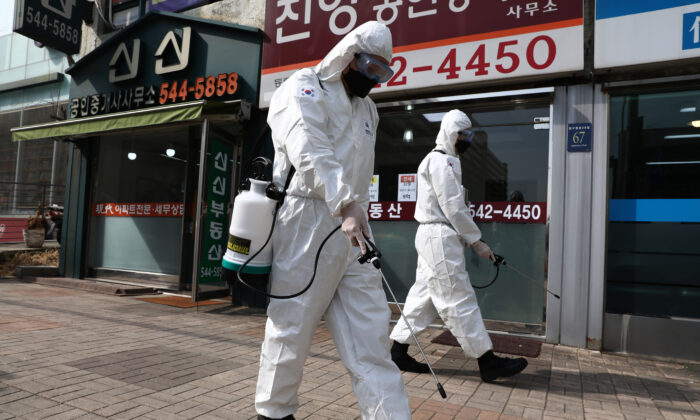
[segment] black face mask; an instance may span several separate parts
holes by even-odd
[[[350,67],[347,73],[344,74],[343,77],[346,83],[351,94],[358,97],[363,98],[367,96],[370,91],[378,82],[365,76],[360,72]]]
[[[456,147],[457,151],[460,155],[467,151],[467,149],[471,146],[471,142],[465,141],[459,141],[456,143]]]

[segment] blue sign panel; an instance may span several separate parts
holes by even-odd
[[[700,199],[611,199],[609,207],[609,220],[617,222],[685,222],[696,223],[700,222]]]
[[[695,12],[693,13],[687,13],[683,15],[683,50],[698,48],[700,47],[700,12]]]
[[[596,19],[602,19],[623,16],[685,6],[696,4],[699,0],[596,0]]]
[[[159,10],[171,12],[176,12],[203,2],[206,0],[148,0],[148,10]]]
[[[586,152],[591,151],[592,135],[592,123],[578,123],[576,124],[568,124],[567,149],[570,152]]]

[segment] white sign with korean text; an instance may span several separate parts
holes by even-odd
[[[373,175],[369,188],[369,201],[374,202],[378,201],[379,179],[379,175]]]
[[[597,0],[596,7],[594,63],[596,68],[605,68],[652,63],[665,63],[670,61],[700,57],[700,0],[649,0],[645,1],[629,0]]]
[[[415,172],[414,174],[398,174],[398,194],[397,201],[404,202],[410,201],[415,202],[417,198],[417,180]]]

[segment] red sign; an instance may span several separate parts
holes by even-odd
[[[474,220],[478,222],[524,223],[546,223],[547,202],[477,202],[475,203],[470,203],[469,211]]]
[[[184,213],[184,203],[176,202],[167,202],[163,203],[93,203],[92,216],[119,217],[181,217]]]
[[[380,202],[370,202],[368,210],[368,216],[369,220],[381,220],[404,221],[414,221],[415,202],[382,201]]]
[[[22,230],[27,228],[27,217],[17,218],[13,218],[9,217],[7,218],[0,218],[0,242],[21,242],[24,240],[23,237]]]
[[[470,204],[469,211],[475,222],[487,222],[534,224],[546,223],[547,217],[547,202],[476,202]],[[414,221],[415,202],[381,201],[383,202],[371,202],[368,211],[369,220]]]
[[[335,0],[290,0],[284,1],[268,0],[266,6],[265,31],[267,36],[263,46],[261,104],[267,104],[272,93],[295,69],[316,65],[343,36],[366,21],[376,20],[387,25],[392,33],[394,55],[391,64],[395,72],[394,77],[375,91],[393,90],[469,82],[475,80],[545,74],[583,69],[583,0],[422,0],[401,1],[381,0]]]

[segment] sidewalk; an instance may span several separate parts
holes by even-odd
[[[250,419],[255,419],[254,396],[260,346],[264,331],[265,315],[257,311],[232,308],[229,303],[185,309],[142,301],[133,296],[121,297],[29,283],[0,278],[0,420],[9,419]],[[572,419],[700,419],[700,365],[614,355],[560,346],[544,345],[541,353],[521,375],[491,385],[480,382],[475,359],[466,359],[458,348],[430,343],[430,339],[442,331],[434,330],[420,337],[448,395],[447,403],[441,400],[430,375],[403,374],[416,419],[482,419],[549,418]],[[296,419],[357,419],[359,413],[348,375],[340,360],[324,324],[318,328],[304,374]]]

